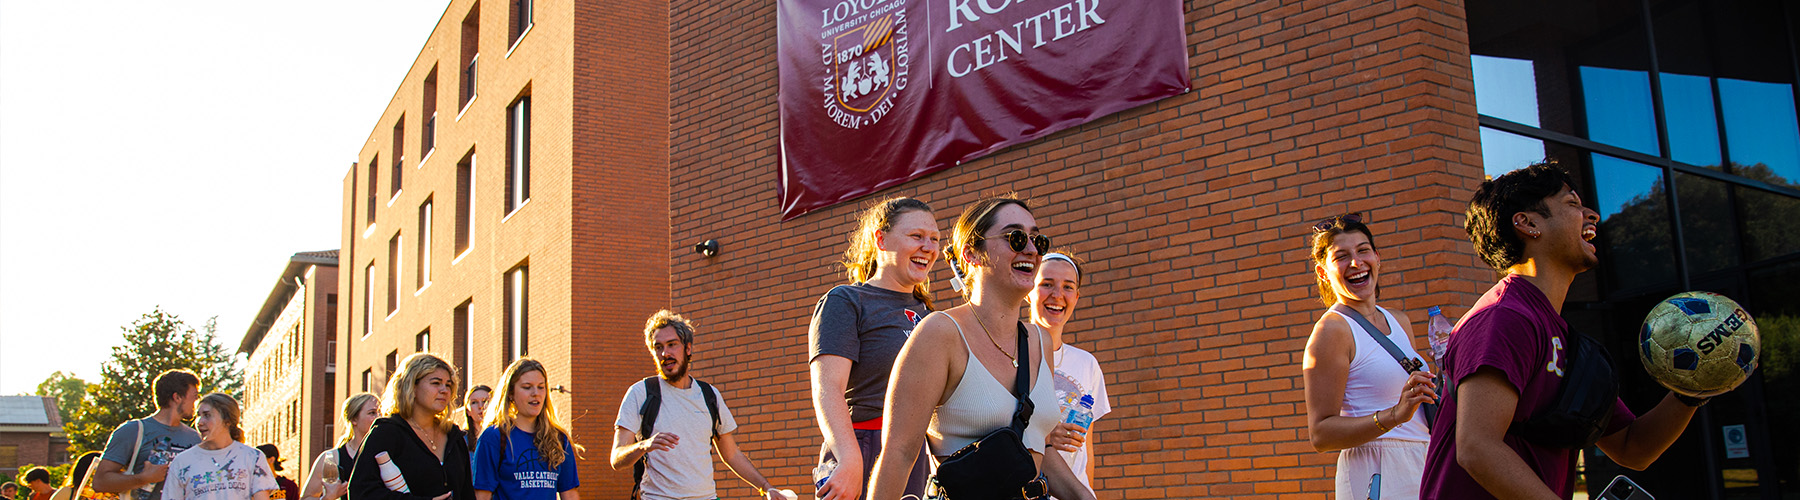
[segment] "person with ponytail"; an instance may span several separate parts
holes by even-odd
[[[577,489],[580,483],[575,463],[576,451],[582,449],[571,441],[569,431],[558,415],[547,384],[547,371],[539,361],[526,357],[514,361],[505,371],[491,412],[487,410],[473,461],[473,485],[476,500],[558,500],[579,500]]]
[[[301,499],[338,500],[346,495],[351,468],[373,423],[378,417],[379,398],[373,394],[364,392],[347,398],[341,408],[346,430],[338,438],[336,448],[324,452],[316,459],[302,488]]]
[[[476,448],[477,440],[482,432],[486,418],[485,410],[492,394],[492,389],[486,384],[476,384],[470,388],[463,398],[465,404],[462,410],[466,439],[468,448],[472,453]]]
[[[904,197],[887,199],[863,211],[842,262],[851,283],[834,287],[818,301],[809,329],[811,393],[815,414],[825,439],[820,455],[821,464],[836,463],[836,472],[816,491],[819,498],[830,500],[852,500],[860,497],[881,447],[880,431],[889,375],[895,359],[919,321],[932,310],[929,273],[939,254],[940,232],[930,206],[918,200]],[[912,465],[905,492],[917,496],[923,495],[928,469],[922,453]]]
[[[1047,493],[1067,500],[1089,500],[1095,497],[1073,474],[1060,453],[1050,453],[1046,440],[1059,421],[1050,357],[1050,339],[1040,330],[1024,326],[1019,313],[1037,280],[1036,268],[1050,244],[1025,202],[1010,196],[987,198],[967,208],[955,223],[948,256],[967,300],[966,304],[928,315],[920,322],[896,359],[884,405],[881,451],[867,492],[871,500],[907,499],[906,483],[923,443],[940,463],[929,498],[946,497],[942,475],[950,465],[943,461],[1020,417],[1018,440],[1028,461],[1002,464],[1010,470],[1035,469],[1037,476],[1020,484],[988,484],[987,488],[1017,493],[993,498],[1041,498]],[[1025,386],[1021,394],[1014,394],[1016,380]],[[1029,407],[1018,403],[1020,397],[1032,402]],[[967,479],[982,471],[965,471]],[[1029,378],[1025,381],[1017,380],[1021,371]],[[1027,417],[1021,408],[1033,408]],[[973,486],[966,482],[951,487]]]
[[[202,438],[199,444],[180,453],[170,462],[163,494],[163,500],[269,500],[271,491],[281,489],[262,451],[243,443],[243,431],[240,426],[241,408],[238,401],[225,393],[210,393],[198,401],[195,426]]]

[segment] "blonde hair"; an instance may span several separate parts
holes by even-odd
[[[390,378],[381,399],[381,414],[409,419],[412,415],[417,384],[431,373],[441,369],[448,374],[446,382],[454,393],[456,369],[434,353],[418,352],[407,357],[401,364],[401,370]],[[431,416],[440,429],[446,429],[452,425],[448,416],[451,407],[447,406]]]
[[[877,261],[877,234],[892,230],[894,224],[901,215],[917,211],[931,216],[932,210],[929,205],[916,199],[904,197],[897,197],[884,200],[865,209],[860,215],[857,229],[850,237],[850,246],[846,249],[842,262],[848,279],[853,283],[861,283],[873,278],[878,266]],[[929,274],[926,279],[913,287],[912,294],[925,305],[927,310],[932,309]]]
[[[495,428],[501,433],[502,443],[510,443],[510,432],[515,428],[514,421],[518,415],[513,403],[514,389],[522,375],[535,371],[543,375],[548,381],[548,373],[542,363],[528,357],[522,357],[509,365],[502,376],[503,384],[493,392],[482,425],[486,428]],[[561,423],[552,398],[546,393],[543,403],[543,410],[534,420],[534,431],[533,441],[540,457],[550,469],[556,469],[566,458],[562,444],[566,438],[573,449],[580,451],[586,450],[573,441],[571,431]]]
[[[242,413],[239,401],[227,394],[215,392],[206,395],[199,400],[198,404],[206,405],[214,409],[229,430],[230,437],[233,441],[242,442],[244,438],[240,423]]]
[[[362,407],[368,403],[377,400],[377,396],[367,392],[363,392],[351,396],[344,402],[341,410],[346,426],[345,430],[337,440],[337,446],[343,446],[354,437],[355,427],[354,422],[360,415]]]

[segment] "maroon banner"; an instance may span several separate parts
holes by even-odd
[[[876,191],[1104,116],[1189,90],[1182,0],[778,0],[779,92],[781,135],[781,207],[784,220]]]

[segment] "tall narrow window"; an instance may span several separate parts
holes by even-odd
[[[416,252],[416,289],[422,289],[431,283],[431,249],[432,237],[433,201],[429,196],[419,209],[419,226],[417,231]]]
[[[476,97],[477,85],[477,66],[479,42],[479,2],[472,6],[462,22],[461,31],[461,51],[460,64],[462,76],[459,87],[460,106],[464,108]]]
[[[504,320],[505,330],[504,335],[505,339],[503,364],[509,364],[516,359],[528,355],[528,266],[521,265],[505,274],[505,305]]]
[[[387,294],[387,313],[391,315],[398,310],[398,286],[402,265],[400,249],[401,235],[398,230],[389,242],[389,272],[387,276],[386,290]]]
[[[532,26],[532,15],[533,4],[532,0],[509,0],[509,40],[511,44],[516,44],[528,28]]]
[[[437,92],[437,66],[432,67],[422,85],[422,116],[424,120],[421,127],[421,161],[419,166],[423,166],[423,160],[435,150],[435,140]]]
[[[475,162],[475,156],[473,150],[457,164],[457,187],[455,205],[455,251],[457,256],[461,256],[469,249],[472,230],[472,221],[471,212],[473,193],[473,170]]]
[[[472,299],[464,302],[456,307],[453,312],[453,356],[456,366],[463,367],[459,372],[460,378],[458,382],[458,387],[468,387],[468,380],[470,368],[469,357],[473,347],[470,339],[473,326],[470,310],[472,305]]]
[[[327,374],[336,373],[338,332],[339,328],[337,323],[338,313],[337,294],[332,293],[326,295],[325,317],[329,319],[324,323],[326,351],[323,355]],[[326,387],[334,387],[333,383],[326,383]]]
[[[363,279],[364,284],[363,291],[365,305],[361,333],[363,337],[367,337],[372,331],[375,300],[373,296],[374,289],[373,284],[374,263],[371,261],[365,268]]]
[[[523,96],[508,107],[507,130],[506,187],[505,214],[510,214],[529,199],[530,163],[530,96]]]
[[[404,116],[395,123],[393,130],[393,140],[392,165],[390,169],[390,197],[398,196],[402,189],[404,150]]]
[[[378,206],[377,188],[377,184],[379,177],[379,156],[375,155],[369,160],[368,164],[367,187],[365,191],[367,208],[366,213],[366,221],[369,226],[374,226],[376,219],[376,210]]]
[[[430,330],[428,328],[418,334],[415,339],[415,352],[430,352],[431,348],[430,337]]]
[[[398,361],[397,350],[390,352],[385,359],[385,365],[386,371],[383,378],[390,381],[397,371],[397,365]]]
[[[372,368],[363,370],[361,376],[360,392],[370,392],[373,385],[373,375]]]

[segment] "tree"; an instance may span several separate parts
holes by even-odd
[[[156,410],[153,387],[154,378],[168,369],[187,369],[199,375],[201,392],[225,392],[241,399],[242,374],[231,352],[216,341],[216,318],[208,320],[202,329],[197,331],[175,316],[158,307],[123,328],[124,345],[112,347],[112,359],[102,365],[100,381],[87,386],[87,396],[63,427],[69,438],[71,455],[103,449],[113,429],[127,420],[148,416]]]
[[[88,390],[88,384],[81,379],[75,377],[71,374],[57,371],[38,385],[36,395],[53,397],[58,405],[58,412],[62,422],[66,423],[72,421],[72,417],[84,398]]]

